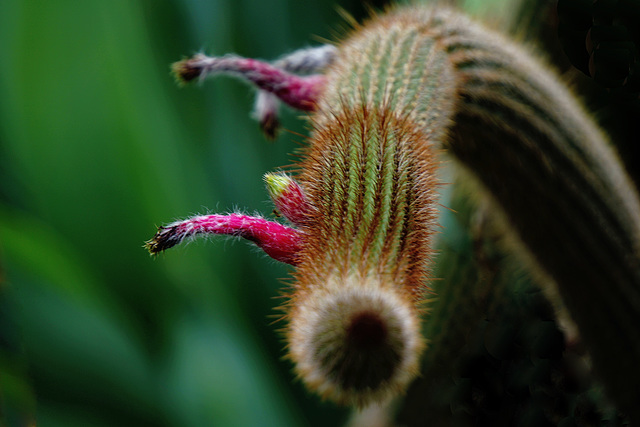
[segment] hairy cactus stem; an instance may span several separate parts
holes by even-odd
[[[299,185],[282,178],[267,177],[267,185],[277,207],[298,229],[283,228],[287,240],[264,235],[273,252],[295,253],[296,281],[288,310],[288,342],[296,372],[311,389],[338,402],[359,405],[383,401],[402,391],[417,374],[420,355],[425,346],[419,332],[419,309],[429,276],[433,234],[437,221],[437,154],[444,150],[486,188],[486,195],[505,215],[508,225],[534,266],[554,281],[578,327],[608,392],[626,413],[637,412],[640,348],[640,227],[640,204],[637,193],[604,136],[554,74],[521,47],[449,9],[415,7],[392,10],[357,28],[334,48],[304,49],[291,64],[308,63],[303,74],[324,72],[300,77],[294,69],[233,56],[210,58],[200,54],[173,66],[177,76],[184,82],[223,71],[252,82],[268,95],[259,94],[256,116],[267,123],[277,117],[277,98],[295,108],[313,111],[310,144],[300,165]],[[163,249],[162,237],[148,248]],[[263,227],[258,221],[248,227]]]

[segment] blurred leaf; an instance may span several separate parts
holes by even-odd
[[[286,403],[286,393],[278,387],[273,375],[264,370],[260,360],[263,356],[253,343],[243,338],[242,332],[233,326],[222,328],[203,319],[185,318],[175,325],[175,340],[172,353],[169,358],[166,387],[166,400],[177,404],[171,407],[176,425],[197,427],[210,424],[224,426],[283,426],[300,425],[300,421],[293,417],[298,411]]]
[[[152,373],[140,347],[109,313],[72,302],[38,284],[22,280],[20,286],[14,289],[16,303],[21,309],[18,315],[23,336],[25,348],[33,372],[32,377],[43,402],[62,404],[71,400],[81,407],[93,407],[93,417],[97,420],[152,420],[159,416],[154,400]]]
[[[317,16],[337,17],[330,4],[318,3],[309,25],[300,27],[289,13],[292,1],[278,3],[278,20],[263,20],[266,6],[256,4],[251,14],[242,13],[252,2],[213,1],[84,1],[0,1],[0,184],[0,256],[7,271],[7,290],[2,302],[9,308],[6,328],[17,337],[6,366],[16,367],[16,381],[1,390],[14,396],[34,390],[39,425],[334,425],[343,412],[300,393],[301,385],[293,382],[289,364],[281,362],[282,344],[267,315],[272,313],[278,280],[288,270],[254,254],[245,244],[194,244],[151,260],[141,246],[159,224],[209,209],[228,210],[237,205],[250,210],[271,211],[261,179],[264,173],[288,162],[295,138],[285,134],[276,145],[264,142],[256,124],[249,119],[251,96],[246,87],[226,80],[200,88],[178,89],[168,72],[170,62],[203,47],[225,52],[237,46],[264,49],[258,56],[276,55],[308,43],[310,33],[326,35],[327,27]],[[304,127],[292,113],[284,121],[299,133]],[[254,40],[263,34],[273,34],[272,42]]]
[[[79,255],[65,240],[63,236],[58,235],[43,223],[24,214],[9,211],[6,207],[0,205],[0,250],[10,274],[14,271],[23,271],[33,278],[48,278],[50,284],[69,297],[94,306],[99,306],[111,302],[110,297],[92,275],[88,266],[84,264]]]

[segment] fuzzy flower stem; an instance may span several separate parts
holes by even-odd
[[[263,61],[232,55],[221,57],[209,57],[202,54],[198,54],[190,58],[173,64],[173,70],[178,79],[185,83],[198,78],[203,79],[210,76],[222,73],[230,74],[244,79],[252,83],[262,90],[272,93],[284,102],[294,108],[306,111],[313,111],[318,97],[325,83],[325,76],[313,75],[301,77],[287,72]]]
[[[338,48],[330,44],[326,44],[321,46],[316,47],[299,49],[280,58],[273,64],[278,68],[291,73],[300,74],[307,74],[316,73],[323,70],[333,63],[338,53]]]
[[[146,247],[151,254],[156,254],[181,243],[185,239],[203,234],[218,234],[242,237],[255,243],[271,257],[279,261],[294,265],[301,246],[301,232],[278,223],[266,220],[262,218],[238,214],[221,215],[215,214],[213,215],[197,216],[189,219],[172,223],[166,226],[160,227],[154,238],[146,243]]]
[[[338,51],[337,47],[333,45],[328,44],[316,47],[300,49],[286,55],[273,63],[275,67],[288,73],[308,75],[321,72],[334,62]],[[274,139],[276,135],[280,125],[278,117],[279,101],[277,96],[264,90],[259,90],[256,97],[253,117],[258,121],[263,132],[267,138]]]

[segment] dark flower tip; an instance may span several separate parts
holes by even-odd
[[[171,65],[172,74],[174,75],[179,84],[186,84],[199,77],[202,72],[202,68],[200,64],[192,58],[189,58],[176,62]]]
[[[275,114],[267,114],[261,119],[260,123],[260,127],[262,131],[267,138],[271,140],[275,139],[279,130],[280,126],[280,122]]]
[[[156,255],[161,252],[174,246],[180,242],[180,238],[176,235],[174,227],[159,227],[158,231],[154,237],[150,240],[145,243],[144,247],[148,250],[151,255]]]

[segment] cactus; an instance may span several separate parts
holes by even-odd
[[[286,306],[288,351],[302,380],[320,395],[350,405],[384,404],[407,389],[419,372],[419,361],[424,353],[423,377],[412,385],[398,416],[407,423],[417,423],[415,413],[427,409],[445,424],[443,408],[455,401],[435,392],[447,375],[470,379],[487,368],[469,363],[478,357],[473,338],[479,330],[487,335],[489,356],[516,361],[500,364],[507,385],[524,400],[525,377],[505,373],[528,372],[522,364],[529,357],[551,360],[563,378],[585,377],[568,372],[568,359],[585,360],[576,343],[582,343],[608,398],[634,422],[639,422],[640,371],[635,366],[640,357],[640,203],[636,191],[605,136],[552,71],[521,46],[454,11],[443,8],[394,8],[358,27],[335,47],[309,48],[272,64],[234,56],[208,57],[200,53],[173,66],[178,80],[186,82],[228,72],[259,87],[256,114],[267,134],[273,136],[279,100],[295,108],[311,111],[311,136],[295,182],[289,177],[267,175],[267,185],[276,206],[295,228],[281,226],[275,234],[261,234],[265,220],[253,219],[239,228],[200,228],[201,232],[227,233],[251,239],[276,258],[295,265],[295,282]],[[548,406],[539,413],[516,401],[513,413],[496,411],[490,403],[461,399],[461,412],[496,422],[502,416],[511,421],[524,413],[557,423],[565,413]],[[451,160],[457,188],[472,182],[473,194],[455,192],[449,206],[459,213],[450,228],[438,206],[444,174],[443,160]],[[513,359],[503,345],[505,337],[522,336],[521,330],[532,332],[543,344],[526,341],[526,352]],[[187,222],[162,227],[147,247],[154,253],[166,248],[167,230],[174,234]],[[604,398],[595,398],[584,383],[567,394],[607,409]],[[449,245],[456,230],[472,234],[464,257]],[[419,330],[420,316],[424,312],[426,342]],[[535,283],[542,286],[550,302],[542,298]],[[438,223],[445,229],[438,240]],[[564,339],[559,327],[568,326]],[[581,409],[586,403],[571,403]]]

